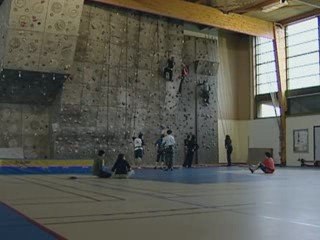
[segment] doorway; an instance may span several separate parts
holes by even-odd
[[[320,126],[315,126],[314,129],[314,160],[320,160]]]

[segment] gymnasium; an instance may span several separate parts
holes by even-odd
[[[135,240],[163,239],[204,240],[220,239],[233,240],[318,240],[320,235],[319,192],[320,139],[320,0],[0,0],[0,240],[45,240],[49,239],[92,240],[98,239]],[[99,164],[99,171],[111,170],[121,153],[130,166],[130,177],[115,178],[116,172],[109,178],[98,177],[93,173]],[[264,158],[271,159],[275,166],[271,173],[265,171]],[[136,154],[137,146],[141,152],[141,157]],[[164,144],[158,144],[159,137],[164,140]]]

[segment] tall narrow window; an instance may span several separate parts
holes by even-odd
[[[286,29],[287,60],[288,90],[311,87],[316,86],[320,86],[320,81],[319,48],[319,18],[314,18],[309,20],[288,26]]]
[[[273,42],[269,39],[259,37],[255,37],[255,62],[256,84],[256,93],[257,95],[269,93],[278,91],[278,88],[276,74],[275,59]]]

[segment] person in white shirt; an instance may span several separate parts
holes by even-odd
[[[165,156],[165,161],[167,168],[165,169],[166,171],[170,169],[172,172],[173,168],[173,149],[176,143],[171,130],[169,130],[168,129],[167,134],[163,139],[162,145],[164,146]]]
[[[134,138],[133,145],[134,143],[134,149],[135,165],[139,168],[137,169],[141,169],[142,160],[144,151],[143,150],[143,146],[144,144],[142,139],[143,135],[141,132],[137,138]]]

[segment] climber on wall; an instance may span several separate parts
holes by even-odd
[[[181,94],[182,90],[182,85],[185,79],[189,74],[189,67],[186,65],[182,63],[181,73],[180,78],[181,79],[178,92],[179,93]]]
[[[175,65],[175,60],[173,56],[167,60],[167,65],[164,69],[164,78],[170,80],[168,81],[173,81],[173,69]]]
[[[208,83],[206,79],[203,83],[200,84],[198,84],[202,86],[201,93],[200,97],[201,96],[203,100],[203,104],[204,106],[208,106],[209,104],[210,94],[211,88]]]

